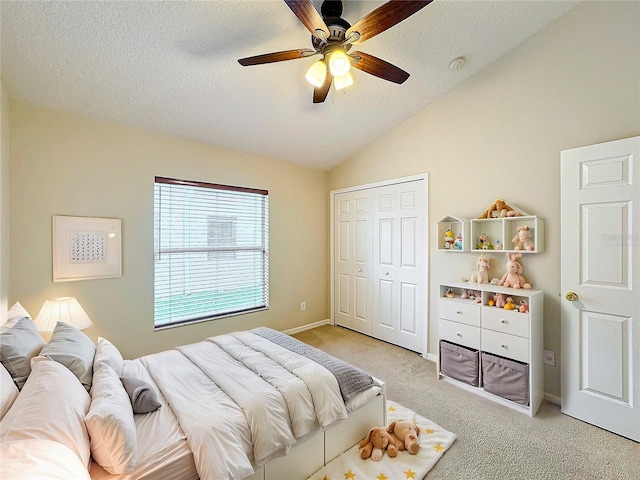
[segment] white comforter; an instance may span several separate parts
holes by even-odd
[[[296,441],[320,428],[347,417],[347,411],[336,379],[325,367],[251,332],[247,331],[213,337],[205,341],[152,355],[140,359],[150,373],[178,418],[193,454],[198,474],[202,480],[218,480],[243,478],[273,458],[285,455]]]

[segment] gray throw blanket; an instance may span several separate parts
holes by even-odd
[[[259,327],[251,330],[251,332],[293,352],[308,358],[323,366],[333,374],[338,382],[342,397],[345,402],[352,398],[359,393],[368,389],[374,385],[373,379],[370,375],[355,367],[322,351],[304,343],[288,335],[266,327]]]

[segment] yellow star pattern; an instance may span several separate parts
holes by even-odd
[[[416,472],[415,472],[410,469],[406,470],[408,471],[402,472],[405,474],[405,478],[406,480],[411,479],[415,479],[415,476]]]
[[[346,480],[355,480],[356,476],[351,470],[347,470],[349,471],[345,473],[344,476]]]
[[[393,405],[392,405],[388,407],[388,410],[392,412],[397,410],[396,409]]]
[[[382,473],[375,478],[378,480],[388,480],[388,477]]]
[[[435,432],[432,428],[428,427],[423,430],[425,434],[429,434],[430,435],[435,433]]]
[[[438,443],[438,444],[434,446],[434,449],[438,452],[444,451],[444,447],[440,444],[442,443]]]

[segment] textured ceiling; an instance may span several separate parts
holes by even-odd
[[[398,125],[576,5],[577,1],[478,1],[438,0],[394,27],[359,45],[357,49],[391,62],[412,74],[404,84],[396,85],[355,69],[355,84],[342,92],[331,91],[324,104],[312,104],[312,88],[303,77],[307,68],[317,57],[242,68],[236,60],[247,56],[312,46],[309,33],[283,1],[16,1],[0,1],[1,30],[1,75],[6,92],[15,100],[48,107],[322,169],[330,169],[385,132]],[[342,17],[353,24],[384,1],[345,1]],[[463,69],[452,72],[447,66],[459,55],[468,59]],[[322,2],[313,1],[318,11]]]

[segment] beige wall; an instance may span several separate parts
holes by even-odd
[[[328,275],[327,228],[327,174],[318,170],[110,124],[11,102],[11,268],[9,302],[20,301],[35,318],[46,299],[69,295],[76,296],[94,322],[94,326],[85,331],[95,340],[99,334],[115,343],[127,358],[202,339],[215,334],[267,324],[281,331],[329,318],[326,280]],[[270,193],[270,307],[268,311],[153,332],[153,182],[156,175],[268,189]],[[123,220],[123,274],[122,278],[52,283],[51,214],[115,217]],[[308,307],[303,313],[299,307],[303,299]]]
[[[0,324],[5,322],[5,313],[8,307],[9,283],[9,101],[3,85],[0,82]]]
[[[546,252],[523,258],[524,272],[535,288],[545,291],[544,347],[557,352],[560,362],[560,233],[559,156],[561,150],[640,134],[640,2],[585,2],[418,114],[330,172],[330,190],[423,172],[430,172],[430,235],[431,269],[429,352],[437,353],[437,286],[439,282],[468,277],[477,254],[453,254],[436,251],[436,221],[446,215],[475,218],[497,198],[502,198],[528,212],[545,218]],[[545,392],[560,396],[560,368],[545,366]],[[503,255],[494,254],[492,276],[501,276],[504,271]]]

